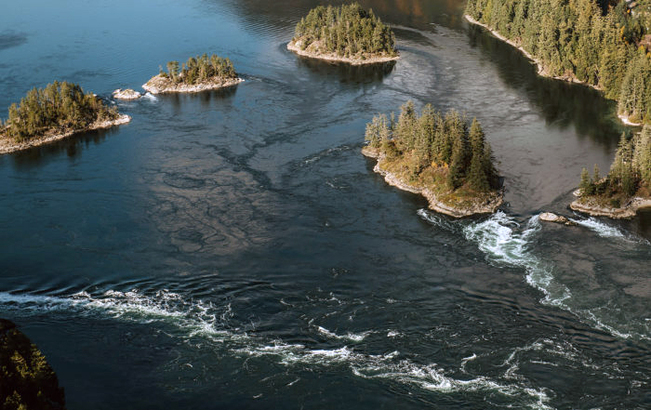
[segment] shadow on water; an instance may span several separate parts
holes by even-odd
[[[450,27],[463,28],[463,12],[466,3],[455,0],[437,1],[411,0],[358,0],[364,8],[371,9],[385,21],[391,24],[407,25],[411,27],[422,29],[430,27],[431,23],[442,24]],[[236,2],[237,6],[233,10],[248,20],[258,22],[262,18],[273,25],[281,27],[294,24],[311,9],[324,3],[316,0],[281,0],[273,2],[262,0],[244,0]],[[351,1],[332,1],[327,3],[335,6],[346,3]],[[290,24],[287,19],[293,20]],[[216,2],[211,0],[207,3]]]
[[[25,170],[44,165],[51,160],[63,153],[71,160],[76,159],[80,157],[84,149],[91,145],[98,145],[104,142],[108,136],[117,133],[119,127],[85,132],[73,135],[64,139],[40,146],[17,152],[9,155],[16,170]]]
[[[160,94],[156,97],[167,103],[171,103],[175,108],[179,108],[184,102],[191,101],[200,101],[203,106],[210,106],[211,102],[230,98],[234,97],[237,91],[238,85],[235,85],[230,87],[214,90],[204,91],[196,93],[176,93]]]
[[[7,48],[17,47],[27,43],[28,39],[27,34],[13,31],[11,30],[7,30],[0,33],[0,50],[9,49]]]
[[[367,84],[375,82],[380,82],[394,70],[396,63],[395,61],[370,65],[358,66],[353,66],[343,63],[331,62],[305,57],[297,56],[297,65],[302,68],[306,67],[316,74],[328,77],[336,77],[343,83],[352,83]]]
[[[479,49],[497,68],[498,73],[504,84],[526,95],[533,104],[538,107],[547,125],[563,130],[573,125],[579,138],[587,137],[603,146],[609,152],[615,147],[622,132],[628,130],[616,120],[616,102],[605,99],[600,92],[591,88],[558,80],[542,77],[537,74],[537,67],[518,50],[493,36],[481,27],[471,26],[468,32],[470,47]]]
[[[631,221],[627,223],[627,228],[632,230],[642,237],[651,240],[651,209],[646,209],[638,211],[636,218]]]

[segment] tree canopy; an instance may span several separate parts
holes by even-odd
[[[651,121],[651,38],[646,34],[651,26],[650,0],[641,0],[635,3],[601,0],[468,0],[466,12],[476,20],[480,21],[521,46],[542,63],[547,75],[574,78],[603,90],[607,98],[619,100],[618,112],[636,121]]]
[[[469,127],[464,117],[453,110],[444,115],[439,114],[428,103],[418,116],[413,103],[410,101],[402,106],[397,122],[393,113],[389,118],[383,114],[377,116],[367,125],[365,138],[371,148],[376,150],[389,161],[399,162],[407,169],[413,179],[422,180],[435,173],[444,175],[447,188],[452,191],[464,187],[476,192],[488,192],[499,188],[499,179],[493,163],[492,152],[479,122],[475,118]]]
[[[591,179],[588,172],[585,168],[582,172],[580,185],[582,197],[599,196],[620,200],[624,200],[636,194],[648,197],[651,193],[651,125],[645,125],[640,133],[630,138],[622,134],[615,157],[608,174],[605,178],[600,178],[597,166]]]
[[[365,58],[374,55],[397,56],[395,48],[395,37],[391,29],[380,20],[371,10],[367,11],[357,3],[337,7],[329,6],[319,6],[313,9],[297,24],[293,41],[300,42],[300,46],[303,50],[312,45],[321,53],[334,53],[340,56]]]
[[[179,85],[181,83],[190,85],[207,82],[228,80],[237,78],[237,74],[230,59],[220,57],[214,54],[210,56],[205,54],[195,57],[191,57],[179,67],[178,61],[171,61],[166,64],[167,72],[164,72],[161,67],[160,75],[168,78]]]
[[[112,120],[118,117],[117,109],[113,107],[109,108],[101,99],[91,93],[85,93],[79,85],[71,83],[54,81],[43,89],[35,88],[29,91],[25,97],[21,99],[20,104],[12,104],[9,109],[8,119],[0,130],[4,129],[5,135],[19,142],[45,135],[54,132],[58,133],[83,129],[98,121]]]
[[[0,408],[10,410],[65,410],[65,398],[63,388],[59,387],[57,377],[43,355],[33,343],[8,320],[0,319]]]

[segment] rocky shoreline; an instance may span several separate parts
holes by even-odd
[[[213,90],[230,87],[238,84],[246,80],[241,78],[237,78],[225,80],[216,78],[215,80],[207,83],[195,84],[185,84],[181,83],[177,84],[167,78],[160,75],[153,77],[145,84],[141,87],[152,94],[173,93],[195,93],[204,91]]]
[[[5,154],[19,151],[51,143],[71,136],[80,133],[94,130],[105,129],[131,122],[131,117],[127,115],[120,115],[116,120],[98,121],[85,128],[69,131],[65,133],[49,135],[36,138],[21,142],[16,142],[3,136],[0,140],[0,154]]]
[[[308,51],[308,49],[302,50],[300,46],[301,44],[301,40],[295,42],[292,40],[287,45],[287,49],[295,53],[300,56],[334,62],[341,62],[353,65],[363,65],[384,63],[399,60],[399,56],[392,57],[388,56],[371,57],[366,59],[342,57],[337,55],[334,53],[324,54],[313,51]],[[311,46],[307,48],[312,48],[312,44]]]
[[[477,203],[471,208],[462,209],[453,207],[442,202],[437,198],[436,194],[429,189],[424,187],[407,184],[395,175],[387,171],[383,170],[380,166],[383,157],[376,151],[367,147],[362,148],[362,154],[370,158],[375,158],[377,162],[373,170],[384,177],[385,181],[390,185],[404,191],[424,196],[428,201],[431,210],[457,218],[461,218],[476,215],[494,213],[503,203],[503,196],[501,193],[481,203]]]
[[[638,211],[638,210],[651,208],[651,198],[636,197],[627,202],[624,206],[617,208],[609,207],[605,207],[592,202],[585,203],[578,199],[574,201],[570,204],[570,208],[573,210],[594,216],[603,216],[615,219],[629,219],[635,217]]]

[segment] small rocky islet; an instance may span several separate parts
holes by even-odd
[[[503,204],[503,192],[490,147],[479,122],[475,119],[468,125],[464,117],[453,110],[444,115],[438,114],[431,105],[426,105],[419,116],[411,101],[403,105],[396,122],[394,113],[389,117],[383,114],[377,116],[367,125],[365,138],[368,143],[361,152],[366,156],[377,159],[374,171],[384,176],[386,182],[402,190],[423,195],[428,200],[430,209],[458,218],[481,214],[493,213]]]
[[[191,57],[184,63],[180,67],[177,61],[169,61],[166,66],[167,70],[166,72],[161,68],[159,74],[151,78],[147,83],[141,87],[152,94],[173,93],[193,93],[229,87],[236,85],[245,80],[238,76],[230,59],[221,57],[215,54],[210,56],[204,54],[196,57]]]
[[[287,46],[289,50],[301,56],[328,61],[345,63],[353,65],[364,65],[391,62],[399,59],[399,55],[395,45],[395,35],[389,26],[384,24],[372,11],[364,9],[357,2],[347,5],[335,6],[319,6],[313,9],[297,24],[294,36]]]

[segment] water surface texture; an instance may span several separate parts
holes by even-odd
[[[138,89],[168,61],[208,52],[230,57],[247,81],[234,89],[191,95],[163,95],[117,105],[134,119],[130,124],[0,158],[0,315],[16,322],[37,343],[57,371],[70,409],[246,409],[577,408],[645,408],[651,401],[651,244],[651,213],[626,223],[584,217],[567,210],[582,167],[598,164],[604,173],[612,160],[620,132],[634,132],[616,123],[614,104],[590,89],[538,77],[533,66],[517,51],[462,20],[463,2],[436,0],[379,0],[362,2],[395,27],[402,59],[393,66],[353,68],[300,59],[285,49],[297,21],[318,3],[312,0],[66,1],[27,0],[3,5],[0,24],[0,113],[29,89],[58,79],[76,82],[105,98],[117,87]],[[425,199],[389,188],[360,153],[366,121],[379,112],[387,113],[410,99],[443,111],[455,108],[481,120],[507,183],[506,204],[496,215],[457,221],[426,210]],[[542,224],[537,216],[542,210],[566,214],[579,224],[575,227]]]

